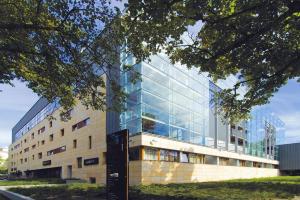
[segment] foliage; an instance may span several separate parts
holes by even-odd
[[[222,99],[221,104],[221,111],[225,112],[225,117],[235,121],[241,118],[247,118],[252,106],[265,104],[280,87],[286,83],[288,79],[292,79],[300,76],[300,28],[300,2],[295,0],[232,0],[228,1],[222,0],[192,0],[182,1],[178,0],[164,1],[149,1],[129,0],[127,11],[123,18],[123,25],[129,49],[139,60],[147,59],[151,54],[155,54],[164,50],[170,57],[173,62],[178,62],[185,64],[188,68],[195,67],[201,72],[208,72],[214,81],[223,79],[232,74],[239,78],[233,87],[222,91],[217,96]],[[241,89],[247,90],[244,95],[236,91]]]
[[[181,199],[189,200],[212,199],[216,200],[235,199],[239,200],[242,199],[292,199],[295,195],[300,196],[300,177],[294,176],[295,177],[282,176],[280,177],[269,178],[247,179],[235,180],[215,182],[199,183],[172,184],[164,185],[147,185],[130,187],[129,196],[130,194],[130,199],[141,200],[183,200]],[[30,188],[11,188],[8,190],[26,195],[38,200],[41,199],[72,199],[72,197],[78,199],[105,199],[105,188],[95,184],[78,184],[65,185],[46,187],[42,186]]]
[[[118,48],[122,38],[117,36],[118,32],[114,27],[118,24],[118,19],[114,19],[120,13],[118,9],[111,4],[110,0],[82,0],[78,1],[24,0],[2,0],[0,3],[0,84],[12,84],[12,80],[17,79],[22,81],[26,81],[28,87],[38,94],[47,98],[50,102],[58,99],[60,103],[66,110],[74,105],[76,97],[85,105],[97,109],[103,110],[106,106],[106,97],[104,90],[107,81],[112,83],[112,88],[116,102],[125,98],[125,94],[110,76],[110,71],[118,58]],[[107,74],[106,79],[99,75],[102,74]]]
[[[1,158],[0,156],[0,174],[7,174],[8,170],[7,165],[7,159]]]

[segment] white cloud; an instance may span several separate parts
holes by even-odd
[[[0,147],[7,147],[11,142],[11,130],[7,129],[1,129],[0,132]]]
[[[38,99],[39,98],[36,94],[32,92],[32,90],[26,87],[25,83],[23,83],[19,81],[15,81],[13,82],[15,86],[15,87],[5,84],[7,85],[0,84],[0,90],[2,90],[0,93],[0,111],[4,110],[27,111]]]
[[[279,116],[284,123],[286,128],[285,133],[286,142],[291,143],[289,142],[298,141],[300,140],[300,112],[298,111],[294,112],[288,112],[284,114],[279,115]]]

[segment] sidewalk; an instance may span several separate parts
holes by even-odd
[[[0,187],[0,194],[1,194],[11,200],[35,200],[29,197],[28,197],[15,193],[5,190],[7,189],[3,187]]]

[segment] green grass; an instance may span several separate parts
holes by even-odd
[[[60,179],[19,179],[15,180],[6,180],[0,181],[0,186],[9,186],[26,185],[33,185],[50,184],[57,184],[64,183],[64,181]]]
[[[256,179],[245,179],[216,182],[196,183],[159,185],[135,186],[130,188],[130,199],[135,200],[214,200],[221,200],[266,199],[292,199],[296,196],[300,196],[300,177],[287,177],[264,178]],[[93,200],[97,199],[101,200],[105,200],[105,188],[94,184],[79,183],[77,184],[63,185],[48,187],[22,188],[11,188],[10,190],[33,198],[37,200],[58,199],[71,199],[82,200],[86,199]]]
[[[59,200],[63,199],[64,200],[76,199],[77,200],[86,200],[84,199],[93,200],[105,200],[105,188],[99,185],[94,184],[82,183],[77,183],[75,184],[71,184],[47,187],[43,186],[39,186],[31,188],[11,188],[9,189],[10,191],[22,194],[26,196],[30,196],[32,198],[36,200],[49,200],[47,199]]]

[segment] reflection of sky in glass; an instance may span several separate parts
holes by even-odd
[[[186,67],[176,64],[172,65],[164,54],[160,54],[157,56],[152,56],[150,62],[142,62],[141,64],[135,65],[134,69],[141,74],[142,81],[134,84],[130,82],[131,72],[123,72],[121,76],[123,85],[129,94],[129,99],[127,105],[127,111],[121,114],[121,124],[122,128],[128,128],[131,134],[145,132],[165,136],[170,138],[200,145],[213,146],[214,142],[214,134],[209,134],[209,108],[213,109],[213,105],[210,101],[213,94],[209,92],[212,87],[217,87],[217,90],[228,87],[236,81],[235,77],[230,77],[228,80],[220,81],[218,86],[212,84],[205,74],[199,74],[197,70],[193,68],[189,71]],[[258,156],[263,156],[265,131],[264,127],[265,121],[276,124],[280,120],[274,115],[270,114],[266,111],[262,112],[255,110],[253,113],[253,118],[248,122],[248,132],[246,136],[241,132],[237,131],[236,135],[247,140],[243,145],[246,153]],[[224,132],[218,136],[217,146],[225,147],[228,141]],[[130,55],[126,61],[126,55],[122,56],[124,62],[134,64],[134,59]],[[235,150],[230,143],[228,149]],[[247,126],[244,122],[240,124],[243,127]],[[239,152],[242,151],[239,145]],[[274,125],[278,130],[278,126]]]

